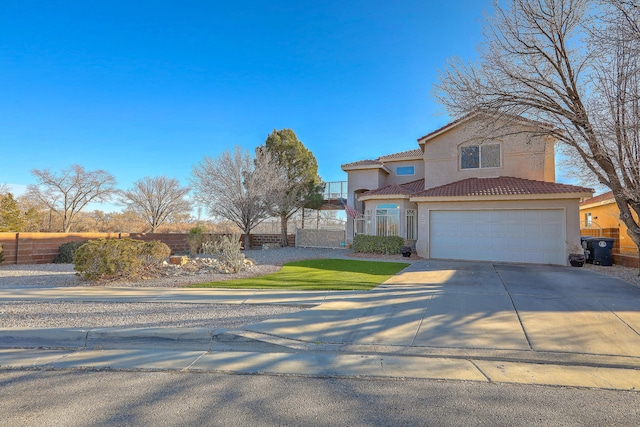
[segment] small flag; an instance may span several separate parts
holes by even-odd
[[[354,208],[350,206],[345,202],[343,204],[345,208],[347,215],[352,218],[356,218],[360,215]]]

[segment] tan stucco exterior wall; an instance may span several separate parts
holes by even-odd
[[[351,171],[348,172],[347,199],[349,206],[354,207],[357,211],[362,213],[364,204],[357,201],[356,193],[365,190],[372,190],[383,186],[386,180],[387,172],[378,168],[374,169],[363,169]],[[352,243],[353,241],[354,227],[352,218],[348,217],[346,227],[346,243]]]
[[[424,178],[424,161],[419,160],[407,160],[386,162],[385,165],[391,173],[379,168],[350,170],[348,173],[348,183],[347,187],[348,195],[347,202],[359,212],[364,213],[364,203],[357,200],[356,193],[365,190],[373,190],[391,184],[402,184]],[[346,243],[352,243],[353,239],[354,226],[352,218],[348,218],[346,229]],[[414,175],[396,175],[396,167],[414,166]],[[414,203],[412,208],[417,208]]]
[[[419,256],[425,258],[430,258],[429,247],[429,216],[431,211],[442,210],[463,210],[468,211],[472,210],[525,209],[563,209],[565,212],[565,219],[566,221],[564,238],[567,245],[567,256],[572,246],[580,244],[580,222],[578,218],[579,206],[579,199],[553,199],[551,200],[519,200],[497,201],[476,201],[454,202],[432,202],[428,203],[422,202],[418,203],[418,240],[416,243],[416,250]]]
[[[395,184],[402,184],[424,178],[424,167],[425,165],[423,160],[419,159],[419,160],[404,161],[392,162],[385,162],[386,167],[391,170],[391,173],[386,177],[386,181],[384,185]],[[396,171],[398,167],[404,167],[406,166],[414,166],[415,171],[414,175],[397,175]]]
[[[555,182],[556,178],[555,167],[555,140],[549,137],[545,138],[545,149],[544,172],[544,181],[549,182]]]
[[[357,201],[354,195],[356,191],[365,190],[372,190],[385,185],[386,177],[386,173],[379,169],[368,169],[364,170],[349,171],[348,175],[348,187],[347,185],[348,196],[347,200],[350,206],[356,206]]]
[[[479,138],[480,128],[471,121],[463,125],[457,126],[429,140],[425,144],[424,154],[425,170],[425,187],[430,188],[469,178],[480,177],[491,177],[508,176],[541,181],[554,181],[555,175],[553,144],[540,137],[533,138],[523,133],[516,133],[508,136],[495,138]],[[501,167],[493,168],[461,169],[459,155],[461,146],[476,144],[480,142],[501,142]]]

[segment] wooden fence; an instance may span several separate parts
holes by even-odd
[[[613,259],[613,263],[627,267],[640,268],[640,261],[637,252],[623,251],[621,250],[620,243],[619,229],[614,227],[615,228],[589,229],[581,229],[581,235],[585,236],[602,237],[613,238],[614,242],[612,250]]]
[[[55,258],[61,245],[71,241],[82,241],[103,238],[131,238],[146,241],[158,240],[168,245],[173,254],[188,252],[189,248],[187,238],[188,234],[172,233],[47,233],[43,232],[29,233],[14,233],[0,232],[0,243],[3,247],[4,261],[0,264],[34,264],[51,263]],[[280,235],[272,234],[250,234],[251,247],[260,247],[266,243],[276,243],[280,241]],[[295,235],[288,235],[288,246],[295,246]],[[245,237],[241,236],[242,242]]]

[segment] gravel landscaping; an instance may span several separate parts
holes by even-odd
[[[0,288],[25,287],[58,287],[83,286],[136,287],[179,287],[190,284],[228,280],[232,279],[253,277],[273,273],[279,270],[282,264],[296,260],[340,257],[351,251],[340,249],[297,248],[284,248],[265,250],[251,250],[245,251],[245,256],[255,262],[255,266],[248,270],[235,274],[212,274],[204,270],[200,272],[174,270],[174,275],[138,281],[117,280],[92,282],[83,280],[76,276],[72,264],[34,264],[22,265],[8,264],[0,266]]]
[[[279,305],[197,304],[163,303],[123,303],[4,301],[0,303],[0,328],[102,328],[107,327],[130,328],[161,327],[231,329],[237,328],[278,316],[303,310],[309,307]],[[283,263],[305,259],[340,257],[346,250],[294,248],[281,248],[269,250],[251,250],[244,253],[257,264],[249,270],[236,274],[201,274],[190,272],[173,276],[134,282],[117,281],[93,283],[81,280],[75,273],[71,264],[0,265],[0,288],[31,287],[109,286],[146,287],[178,287],[188,284],[257,276],[278,271]]]
[[[162,303],[118,303],[9,301],[0,303],[0,328],[92,328],[114,327],[123,328],[173,327],[182,328],[219,328],[234,329],[281,315],[300,311],[308,307],[275,305],[198,304]]]

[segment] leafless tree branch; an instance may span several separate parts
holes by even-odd
[[[258,151],[254,158],[247,151],[235,146],[233,153],[226,151],[216,158],[205,157],[201,162],[193,167],[191,180],[195,195],[195,200],[206,208],[211,215],[229,220],[238,226],[245,233],[245,248],[249,247],[249,234],[253,228],[269,217],[272,209],[268,195],[277,184],[280,177],[281,169],[267,152]]]
[[[60,217],[62,222],[62,231],[66,232],[70,231],[78,214],[91,202],[105,202],[111,200],[115,192],[115,178],[105,170],[87,171],[81,166],[73,164],[69,169],[63,169],[59,175],[48,169],[33,169],[32,174],[39,180],[37,184],[28,186],[27,192],[29,197],[45,206]]]
[[[185,198],[190,191],[190,187],[182,187],[177,179],[161,176],[159,177],[146,177],[135,182],[132,188],[121,193],[121,202],[126,205],[129,210],[135,213],[148,224],[150,233],[155,233],[160,226],[172,218],[184,214],[188,214],[191,208],[190,202]]]
[[[589,176],[611,189],[631,239],[640,247],[640,227],[637,220],[640,209],[640,64],[638,60],[640,49],[640,10],[635,0],[494,0],[494,16],[487,21],[479,62],[470,64],[454,58],[442,72],[436,88],[436,96],[455,117],[479,111],[490,112],[498,120],[501,116],[516,115],[547,123],[549,127],[539,127],[536,133],[553,137],[563,145],[572,158],[580,160],[573,165],[588,172]]]

